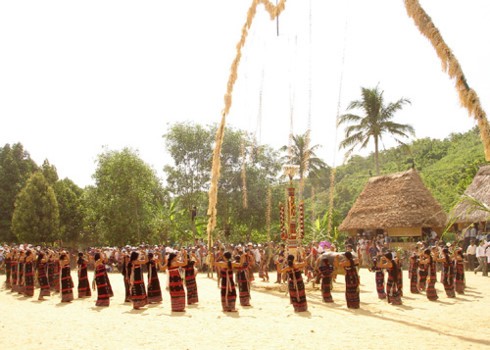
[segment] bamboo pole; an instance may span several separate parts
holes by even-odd
[[[231,66],[227,85],[227,89],[224,98],[224,107],[220,124],[217,130],[215,138],[215,147],[213,152],[210,189],[209,188],[208,219],[207,232],[209,249],[211,246],[212,238],[211,236],[216,226],[218,181],[220,176],[221,166],[220,158],[223,141],[226,122],[226,117],[229,113],[232,103],[232,97],[234,85],[236,81],[238,68],[241,58],[241,51],[244,46],[251,26],[256,13],[257,6],[262,3],[273,21],[285,8],[285,4],[286,0],[282,0],[276,5],[272,4],[269,0],[252,0],[252,4],[248,10],[246,21],[242,28],[241,38],[236,46],[236,54]]]

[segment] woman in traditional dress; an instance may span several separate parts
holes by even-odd
[[[215,262],[215,266],[220,273],[221,281],[220,285],[221,287],[221,300],[222,308],[224,312],[235,312],[237,311],[235,307],[236,303],[236,290],[235,285],[233,279],[233,270],[242,267],[245,262],[245,256],[243,253],[239,262],[232,262],[232,253],[228,251],[223,254],[223,260]]]
[[[304,312],[308,310],[304,283],[302,277],[302,271],[305,267],[307,263],[306,261],[300,262],[295,262],[295,257],[291,254],[287,256],[287,266],[281,269],[279,273],[287,273],[288,279],[288,288],[290,297],[290,301],[294,308],[294,312]]]
[[[60,259],[59,261],[61,269],[61,302],[71,302],[73,299],[73,290],[74,284],[71,276],[70,261],[69,254],[65,252],[60,255]]]
[[[442,271],[441,280],[444,286],[445,291],[448,298],[455,298],[455,290],[454,281],[455,277],[454,270],[454,264],[450,256],[448,247],[442,250],[442,256],[436,259],[437,262],[442,262],[443,266]]]
[[[32,297],[34,294],[34,275],[35,271],[34,266],[34,262],[35,256],[31,250],[27,250],[26,253],[24,265],[24,295],[28,297]]]
[[[379,255],[372,258],[372,265],[370,269],[371,272],[375,271],[375,281],[378,298],[382,300],[386,299],[385,284],[385,276],[384,269],[380,268],[378,265],[378,261],[381,257],[383,255]]]
[[[337,256],[333,255],[336,253],[326,252],[318,256],[315,266],[315,269],[317,274],[321,281],[321,288],[323,301],[328,303],[332,303],[333,299],[331,294],[332,286],[332,278],[336,264],[338,264]]]
[[[55,291],[53,292],[58,293],[60,292],[60,267],[59,256],[57,252],[50,250],[48,265],[48,280],[50,287],[51,291]]]
[[[140,253],[136,251],[133,251],[130,256],[130,260],[128,266],[129,271],[130,275],[130,282],[131,300],[133,304],[133,309],[138,309],[147,305],[148,301],[141,265],[148,263],[147,257],[141,253],[143,259],[139,260]]]
[[[195,304],[199,302],[197,285],[196,280],[196,264],[199,265],[199,260],[196,255],[194,250],[192,250],[188,259],[188,264],[184,267],[185,275],[185,283],[187,294],[187,304],[190,305]]]
[[[461,248],[457,248],[454,253],[455,273],[455,289],[458,294],[464,294],[465,286],[465,281],[464,260],[463,253]]]
[[[101,307],[108,307],[110,304],[110,296],[111,298],[109,287],[104,259],[102,258],[100,253],[96,252],[94,256],[94,265],[95,269],[94,274],[94,280],[91,287],[95,290],[95,286],[97,289],[97,295],[96,306]]]
[[[159,263],[158,259],[154,257],[154,255],[151,251],[148,255],[147,269],[148,275],[147,274],[148,280],[148,303],[159,303],[163,300],[162,295],[159,278],[158,277],[158,271],[160,270]]]
[[[436,278],[436,262],[431,253],[431,249],[425,249],[419,261],[419,264],[423,265],[427,271],[429,276],[426,291],[427,300],[436,301],[438,298],[437,292],[435,288]]]
[[[409,270],[410,288],[410,292],[413,294],[418,294],[420,293],[419,289],[418,276],[419,262],[418,247],[415,247],[409,259]]]
[[[47,276],[47,261],[48,261],[46,256],[42,251],[38,254],[36,266],[37,270],[38,282],[40,289],[38,300],[43,301],[45,296],[50,296],[50,289]]]
[[[90,285],[88,279],[87,266],[88,260],[84,256],[83,252],[79,252],[78,255],[77,265],[78,279],[78,298],[90,297],[91,295]]]
[[[359,262],[357,258],[354,258],[351,252],[345,252],[344,254],[345,260],[340,262],[339,261],[339,266],[344,268],[345,272],[345,280],[346,288],[345,295],[348,308],[357,309],[360,307],[360,298],[359,294],[360,292],[359,288],[360,282],[357,269]]]
[[[11,270],[10,287],[12,292],[16,292],[17,290],[18,269],[18,258],[19,254],[17,250],[15,248],[12,253],[11,260]]]
[[[124,302],[131,302],[130,278],[130,270],[128,267],[129,262],[130,258],[128,254],[124,252],[123,251],[121,272],[123,276],[123,280],[125,288],[125,297]]]
[[[248,264],[245,257],[245,262],[241,267],[237,267],[235,276],[236,278],[236,284],[238,285],[240,306],[251,306],[250,303],[251,296],[250,293],[250,285]],[[243,253],[240,255],[235,255],[235,263],[240,263]]]
[[[5,259],[5,264],[6,278],[5,287],[6,289],[10,289],[11,287],[11,268],[12,254],[11,250],[7,250],[6,252]]]
[[[400,292],[399,287],[399,266],[393,257],[393,255],[391,252],[387,252],[378,262],[378,267],[382,269],[386,269],[388,273],[388,278],[386,288],[387,300],[389,304],[396,305],[400,305],[402,304]]]
[[[17,267],[17,283],[16,290],[18,294],[24,294],[24,281],[25,283],[24,274],[25,254],[25,252],[22,248],[19,253]]]
[[[186,298],[185,291],[182,279],[180,273],[179,268],[186,266],[188,262],[187,255],[183,249],[179,255],[184,258],[180,262],[179,257],[175,252],[170,253],[167,260],[166,269],[168,270],[169,278],[169,290],[171,302],[171,306],[172,312],[185,312],[185,308]]]

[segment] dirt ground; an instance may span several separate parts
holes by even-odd
[[[124,286],[121,274],[109,274],[115,293],[108,308],[95,307],[95,295],[88,299],[76,299],[70,303],[60,303],[60,296],[55,294],[43,302],[37,301],[38,289],[34,298],[27,298],[3,289],[0,292],[0,343],[2,349],[156,349],[171,346],[175,349],[286,349],[297,347],[304,349],[316,349],[334,346],[343,349],[448,349],[455,346],[459,349],[490,349],[490,278],[467,273],[467,293],[452,300],[446,297],[441,283],[436,284],[439,301],[429,302],[424,294],[414,295],[409,292],[407,274],[405,270],[403,306],[393,306],[377,298],[374,281],[374,273],[361,269],[361,310],[351,310],[346,307],[343,276],[339,275],[333,289],[334,304],[323,303],[319,290],[307,287],[308,312],[294,313],[284,285],[274,284],[275,276],[271,275],[271,282],[266,283],[256,280],[253,285],[251,307],[238,307],[238,313],[225,313],[221,312],[220,293],[215,279],[208,279],[205,274],[198,274],[199,305],[188,307],[185,313],[171,313],[169,293],[164,289],[166,274],[159,274],[165,301],[140,310],[133,310],[131,304],[124,303]],[[71,272],[76,284],[76,272]]]

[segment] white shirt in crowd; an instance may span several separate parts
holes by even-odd
[[[477,248],[476,244],[472,244],[468,246],[467,249],[466,253],[470,255],[474,255],[476,254],[476,250]]]
[[[485,245],[479,245],[476,249],[476,255],[477,259],[478,257],[482,257],[486,255],[485,252]]]

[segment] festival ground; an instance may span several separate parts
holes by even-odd
[[[95,297],[87,299],[76,299],[70,303],[60,303],[60,298],[57,294],[42,302],[37,301],[37,289],[35,298],[26,298],[2,289],[0,293],[1,316],[0,323],[0,338],[3,349],[156,349],[170,346],[174,349],[316,349],[328,347],[343,349],[452,349],[481,349],[490,347],[489,327],[490,311],[490,277],[467,273],[467,293],[452,300],[446,297],[441,283],[436,284],[439,301],[429,302],[424,294],[414,295],[409,293],[407,276],[405,270],[403,306],[392,306],[376,297],[373,274],[362,268],[361,273],[361,310],[349,310],[345,304],[343,276],[339,275],[333,289],[334,304],[323,304],[319,290],[307,289],[309,312],[295,314],[285,292],[286,286],[256,281],[252,293],[252,307],[238,307],[238,313],[222,313],[219,290],[215,279],[208,279],[204,273],[198,275],[199,305],[188,307],[186,313],[171,313],[169,295],[164,289],[164,302],[139,310],[133,310],[130,303],[123,303],[124,289],[121,274],[109,274],[115,293],[108,308],[95,307]],[[163,287],[166,275],[161,273],[160,277]],[[71,274],[76,280],[76,271]]]

